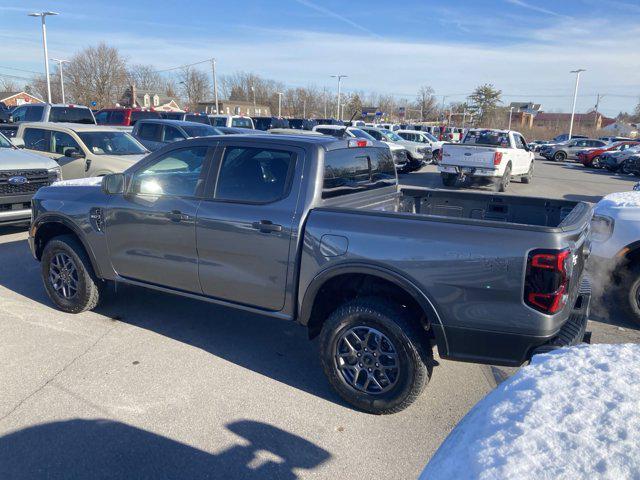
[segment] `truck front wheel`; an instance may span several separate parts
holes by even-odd
[[[95,275],[88,257],[83,247],[73,235],[63,235],[54,238],[47,243],[44,249],[41,260],[41,271],[45,289],[49,297],[60,310],[70,313],[78,313],[95,308],[99,302],[101,285]]]
[[[324,371],[331,385],[342,398],[355,407],[366,412],[376,414],[389,414],[401,411],[415,401],[427,384],[431,376],[433,363],[429,341],[419,327],[412,322],[405,308],[394,303],[376,298],[359,298],[346,303],[333,312],[323,325],[320,340],[320,355]]]
[[[445,173],[441,173],[441,177],[442,179],[443,185],[447,187],[451,187],[455,186],[457,179],[457,175],[455,174]]]

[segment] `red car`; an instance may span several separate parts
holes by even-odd
[[[611,151],[620,151],[625,150],[633,146],[640,144],[640,142],[634,141],[621,141],[599,148],[595,148],[578,152],[576,156],[578,161],[586,167],[598,168],[602,168],[600,161],[600,157],[604,152]]]
[[[159,112],[140,108],[108,108],[101,110],[95,114],[96,123],[100,125],[129,126],[133,126],[138,120],[151,118],[156,119],[162,118]]]

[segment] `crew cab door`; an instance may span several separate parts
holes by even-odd
[[[526,174],[529,170],[531,159],[531,154],[528,149],[526,142],[522,136],[516,133],[513,134],[514,146],[515,147],[512,151],[514,156],[514,161],[512,173],[516,175]]]
[[[294,227],[296,207],[300,183],[293,180],[301,177],[303,150],[282,145],[249,143],[240,140],[229,140],[218,147],[211,171],[211,189],[199,208],[196,231],[199,259],[199,277],[204,294],[216,298],[278,312],[284,307],[288,270],[290,266],[290,246]]]
[[[113,196],[106,209],[105,219],[107,243],[113,268],[121,276],[126,278],[190,292],[201,293],[198,277],[198,264],[195,229],[197,212],[204,190],[204,182],[209,164],[209,153],[214,150],[205,143],[181,147],[177,145],[170,151],[148,157],[133,173],[125,194]]]

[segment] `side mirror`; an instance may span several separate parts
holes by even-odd
[[[125,175],[122,173],[112,173],[114,174],[109,174],[103,177],[101,186],[104,194],[110,195],[114,195],[123,194],[125,189]]]
[[[17,148],[25,148],[25,144],[23,139],[22,138],[14,137],[15,138],[11,138],[10,140],[13,146]]]
[[[84,152],[78,149],[72,148],[65,151],[65,156],[71,158],[77,159],[82,158],[86,157],[85,156]]]

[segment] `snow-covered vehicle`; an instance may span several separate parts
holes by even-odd
[[[614,193],[606,196],[595,205],[591,225],[592,251],[589,268],[596,279],[600,279],[601,284],[613,283],[615,292],[618,297],[618,304],[627,312],[630,319],[640,324],[640,191]]]
[[[487,180],[493,183],[497,191],[504,192],[513,177],[520,178],[523,183],[530,183],[533,177],[534,163],[534,154],[530,151],[524,138],[519,132],[508,130],[480,129],[470,129],[460,144],[447,143],[443,147],[442,159],[438,167],[444,186],[451,187],[461,180],[472,179],[478,179]]]

